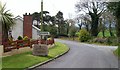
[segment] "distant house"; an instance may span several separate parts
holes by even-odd
[[[12,27],[11,32],[12,30],[12,35],[15,41],[16,39],[17,41],[18,36],[23,36],[21,37],[28,36],[29,38],[36,39],[39,37],[39,36],[37,32],[41,30],[40,29],[33,25],[33,22],[32,17],[29,13],[29,15],[25,14],[23,17],[23,18],[19,16],[15,17],[14,20],[16,24]]]

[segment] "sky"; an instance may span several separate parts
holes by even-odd
[[[7,3],[6,4],[6,8],[8,11],[9,9],[12,14],[13,12],[14,17],[18,16],[19,14],[22,18],[23,16],[23,14],[27,13],[40,12],[41,10],[41,0],[0,0],[2,3],[3,4]],[[51,12],[50,13],[50,15],[54,16],[59,11],[63,12],[63,15],[65,19],[69,18],[73,18],[76,13],[75,12],[75,5],[78,0],[43,0],[43,5],[44,3],[43,10]]]

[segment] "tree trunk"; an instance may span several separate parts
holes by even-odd
[[[89,33],[89,27],[87,23],[86,25],[86,29]]]
[[[112,32],[111,22],[109,25],[109,30],[110,36],[114,36],[114,34]]]
[[[67,27],[67,36],[69,33],[69,24]]]
[[[81,24],[78,24],[79,28],[80,31],[82,27],[82,22]]]
[[[102,33],[103,37],[105,37],[105,30],[103,28]]]
[[[8,30],[6,24],[4,24],[2,28],[3,29],[2,34],[3,38],[3,42],[7,42],[8,40]]]
[[[118,43],[120,43],[120,18],[117,18],[116,28],[118,40]]]
[[[98,20],[99,20],[98,16],[93,15],[92,17],[91,15],[92,20],[91,29],[91,36],[95,36],[95,38],[98,34]]]
[[[60,25],[58,23],[58,36],[60,33]]]
[[[73,39],[74,41],[74,37],[73,35]]]

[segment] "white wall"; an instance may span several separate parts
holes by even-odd
[[[23,38],[23,20],[21,18],[18,18],[14,19],[16,24],[13,26],[12,31],[12,35],[15,41],[16,39],[17,41],[18,36],[22,36]]]
[[[39,31],[41,30],[39,29],[33,25],[32,26],[32,39],[38,39],[39,37],[38,33],[36,32]]]

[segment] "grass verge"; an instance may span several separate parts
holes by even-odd
[[[119,49],[120,45],[114,52],[114,54],[118,56],[119,59],[120,57],[120,47]]]
[[[5,57],[3,57],[2,61],[3,65],[2,63],[3,70],[11,70],[9,69],[14,70],[12,69],[16,70],[14,69],[21,70],[22,70],[28,67],[32,66],[36,64],[41,63],[50,59],[54,58],[54,57],[67,51],[69,48],[65,45],[61,43],[58,43],[58,41],[55,45],[55,47],[49,49],[49,53],[47,57],[38,56],[34,56],[33,57],[32,52],[28,52],[24,53],[11,56]]]

